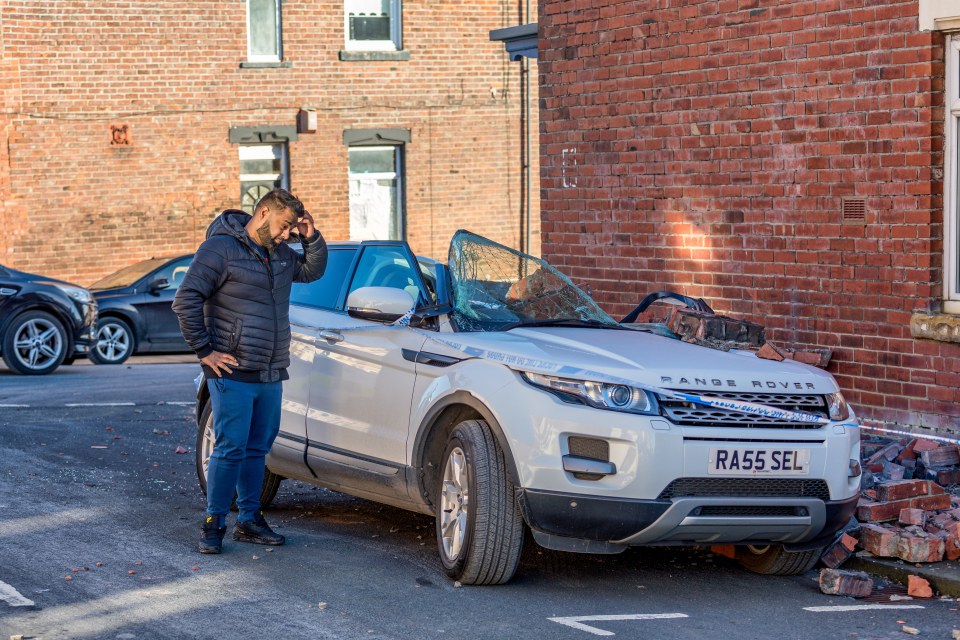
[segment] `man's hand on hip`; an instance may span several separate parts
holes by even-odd
[[[232,373],[231,366],[237,366],[238,362],[233,355],[220,352],[214,351],[200,360],[201,362],[213,370],[218,377],[222,377],[220,369],[228,373]]]

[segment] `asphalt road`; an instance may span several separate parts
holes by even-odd
[[[18,634],[35,638],[433,638],[525,638],[573,640],[615,635],[620,638],[904,638],[903,624],[919,629],[922,637],[947,638],[960,624],[959,602],[947,600],[889,600],[904,589],[894,586],[867,601],[821,595],[814,572],[798,577],[764,577],[747,573],[732,562],[703,550],[641,549],[614,556],[588,556],[550,552],[528,541],[517,578],[500,587],[456,587],[440,569],[430,518],[292,482],[285,481],[267,518],[288,538],[288,545],[273,549],[229,541],[221,556],[203,556],[194,551],[204,502],[197,485],[194,463],[193,379],[199,370],[195,364],[136,364],[113,366],[73,365],[46,377],[20,377],[0,367],[0,640]]]

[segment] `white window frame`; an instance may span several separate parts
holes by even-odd
[[[350,181],[355,180],[354,176],[361,176],[365,179],[371,180],[386,179],[392,179],[396,181],[396,221],[398,233],[398,237],[389,240],[406,240],[406,216],[404,190],[405,167],[404,160],[404,145],[400,144],[378,146],[362,145],[350,146],[347,150],[391,150],[394,155],[394,173],[369,173],[355,174],[350,171],[348,160],[348,194],[350,190]],[[360,240],[369,240],[372,238],[356,238]]]
[[[257,174],[239,174],[239,184],[254,182],[267,182],[274,183],[280,177],[280,187],[289,191],[289,159],[287,142],[273,142],[275,143],[251,144],[242,144],[238,146],[238,156],[240,161],[247,159],[264,159],[273,158],[272,149],[279,146],[280,150],[281,173]],[[260,158],[249,152],[254,149],[271,149],[269,156],[265,152]],[[241,185],[239,207],[243,207],[243,189]]]
[[[276,27],[276,52],[273,54],[254,54],[252,50],[251,27],[251,4],[253,0],[246,0],[247,36],[247,61],[252,62],[282,62],[282,33],[281,10],[281,0],[274,0],[276,13],[275,17]]]
[[[958,179],[958,158],[960,127],[960,32],[947,35],[945,46],[946,57],[945,66],[946,78],[945,117],[944,180],[944,295],[944,311],[948,313],[960,313],[960,245],[960,213],[958,187],[960,183]]]
[[[350,17],[347,7],[347,2],[344,2],[344,30],[345,50],[352,51],[402,51],[402,0],[389,0],[390,6],[390,40],[350,40]]]

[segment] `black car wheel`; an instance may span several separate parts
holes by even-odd
[[[33,309],[14,318],[3,337],[3,358],[8,367],[16,373],[27,375],[42,375],[50,373],[60,366],[65,358],[69,342],[63,324],[50,313]]]
[[[107,317],[99,319],[97,330],[96,341],[89,353],[88,358],[96,364],[120,364],[127,360],[134,352],[135,340],[132,330],[128,323],[118,318]]]

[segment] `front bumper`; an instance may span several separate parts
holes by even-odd
[[[815,498],[691,496],[666,500],[636,500],[586,496],[578,494],[523,489],[518,491],[518,499],[525,519],[540,544],[554,549],[595,553],[617,553],[633,545],[784,544],[789,548],[824,546],[848,523],[856,509],[858,497],[826,502]]]

